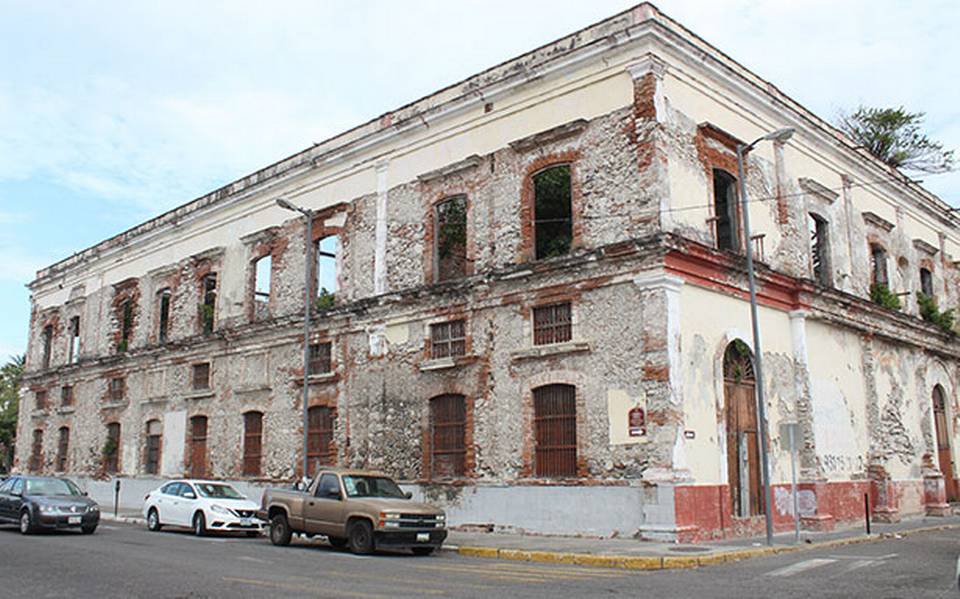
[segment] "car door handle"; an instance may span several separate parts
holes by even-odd
[[[310,506],[314,506],[314,502],[313,501],[309,501],[308,504]]]

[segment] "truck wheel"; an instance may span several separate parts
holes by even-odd
[[[331,546],[335,548],[342,548],[347,545],[348,539],[343,537],[328,537],[328,541]]]
[[[203,513],[198,511],[195,515],[193,520],[193,524],[194,534],[199,537],[207,535],[207,531],[205,523],[205,518]]]
[[[270,520],[270,539],[272,543],[277,546],[284,546],[289,545],[292,533],[285,514],[280,513],[273,516]]]
[[[365,520],[355,520],[350,526],[348,532],[349,547],[352,552],[356,554],[369,554],[373,552],[374,548],[374,541],[372,527],[369,521]]]

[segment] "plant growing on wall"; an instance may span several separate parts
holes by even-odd
[[[104,443],[102,450],[102,455],[104,459],[110,458],[112,456],[116,453],[118,449],[118,445],[116,440],[112,437],[108,437]]]
[[[0,368],[0,472],[8,472],[12,464],[13,450],[15,445],[18,410],[20,379],[23,371],[25,359],[21,356],[12,356],[7,363]]]
[[[952,333],[955,319],[953,309],[940,311],[935,298],[927,295],[919,291],[917,294],[918,305],[922,319],[936,325],[947,332]]]
[[[920,130],[925,113],[909,113],[903,107],[891,108],[874,108],[861,106],[851,114],[841,115],[837,123],[838,127],[860,146],[892,167],[931,173],[939,173],[951,171],[955,168],[955,159],[953,150],[946,150],[941,143],[931,139]]]
[[[873,302],[885,308],[895,310],[900,310],[902,306],[899,297],[890,290],[887,285],[879,283],[874,283],[870,289],[870,297]]]
[[[128,342],[126,339],[122,339],[118,342],[117,347],[117,353],[123,353],[127,352],[128,348]]]
[[[335,294],[329,291],[325,288],[321,288],[315,303],[315,306],[318,311],[324,311],[333,308],[335,303]]]
[[[202,330],[204,334],[209,334],[213,332],[214,318],[214,308],[212,305],[205,303],[201,303],[198,307],[200,321]]]

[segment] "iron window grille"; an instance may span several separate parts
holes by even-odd
[[[534,345],[545,345],[566,342],[572,340],[572,311],[570,301],[556,304],[541,306],[533,308],[534,334]]]
[[[329,374],[332,370],[332,342],[320,342],[309,345],[308,366],[308,374],[312,375]]]
[[[535,472],[538,477],[572,477],[577,475],[577,441],[575,387],[562,384],[554,384],[537,388],[533,390],[534,410],[534,421],[536,445],[535,450]]]
[[[460,477],[465,474],[465,466],[466,448],[465,444],[466,414],[464,395],[450,395],[437,396],[430,401],[431,425],[431,473],[434,478],[449,478]]]
[[[431,350],[431,358],[436,359],[465,356],[466,352],[465,320],[462,319],[440,323],[430,324]]]

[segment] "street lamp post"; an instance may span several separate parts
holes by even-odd
[[[768,545],[773,545],[772,494],[770,483],[770,473],[767,440],[767,425],[762,364],[762,354],[758,321],[758,314],[752,244],[746,183],[744,173],[744,155],[762,141],[786,142],[793,134],[794,128],[784,128],[761,137],[748,145],[738,144],[736,148],[741,205],[745,239],[752,328],[754,347],[754,363],[757,386],[756,400],[758,405],[760,451],[764,492],[764,506],[766,530],[766,541]]]
[[[280,207],[303,215],[305,224],[305,275],[304,279],[305,285],[304,293],[303,360],[302,422],[302,477],[309,477],[308,464],[308,425],[309,369],[309,345],[311,302],[311,281],[312,227],[314,214],[311,210],[302,208],[294,205],[284,198],[277,198],[276,203]]]

